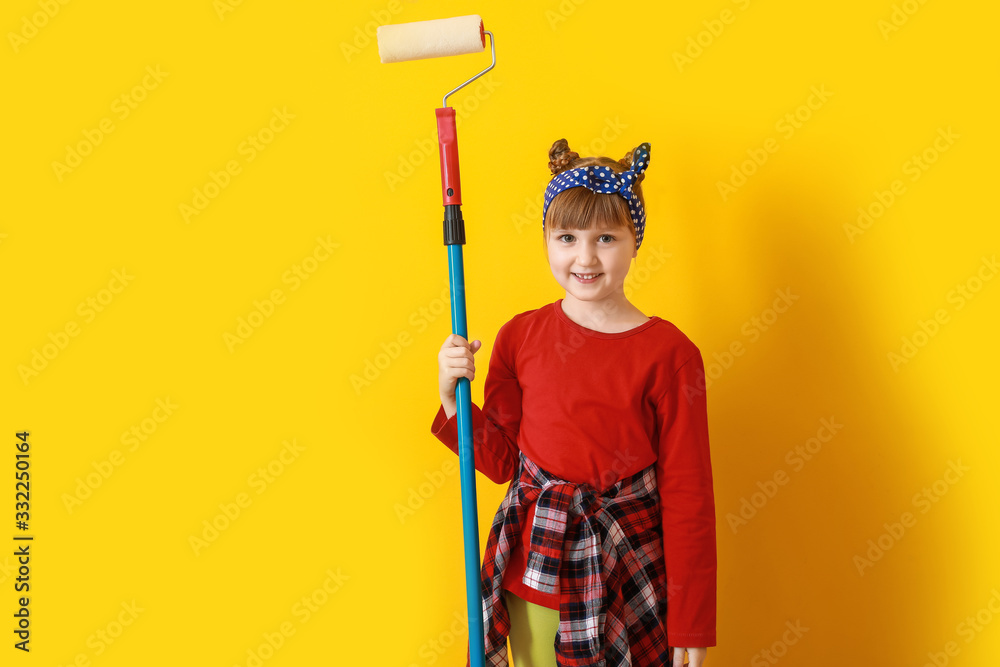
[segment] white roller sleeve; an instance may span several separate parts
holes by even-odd
[[[387,63],[472,53],[482,51],[485,47],[482,31],[482,20],[478,14],[451,18],[380,26],[377,29],[377,39],[381,63]]]

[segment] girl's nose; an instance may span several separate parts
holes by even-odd
[[[588,266],[593,263],[596,257],[596,250],[590,243],[582,243],[579,245],[578,258],[578,263],[582,266]]]

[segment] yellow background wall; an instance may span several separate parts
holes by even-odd
[[[547,180],[546,151],[555,138],[618,157],[643,140],[653,145],[646,190],[650,222],[627,289],[637,307],[676,323],[701,348],[711,379],[708,396],[719,524],[719,644],[709,651],[709,665],[993,665],[1000,654],[996,332],[998,316],[995,113],[998,9],[987,3],[898,1],[819,3],[761,0],[605,3],[588,0],[462,3],[388,0],[341,3],[204,0],[164,3],[9,0],[0,13],[4,143],[0,229],[0,312],[4,313],[0,398],[3,543],[0,570],[3,665],[458,665],[464,662],[466,631],[457,458],[428,432],[437,404],[436,353],[450,329],[433,112],[443,93],[486,64],[487,54],[382,66],[373,37],[375,26],[479,12],[498,39],[497,69],[450,101],[459,111],[470,335],[485,342],[478,358],[484,371],[496,331],[511,316],[562,297],[540,251],[540,195]],[[15,432],[31,431],[31,653],[13,649]],[[481,544],[504,489],[479,476]],[[482,401],[483,374],[473,384],[473,400]]]

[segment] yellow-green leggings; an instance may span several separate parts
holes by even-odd
[[[554,643],[559,623],[559,611],[531,603],[504,589],[511,625],[509,637],[513,667],[556,667]]]

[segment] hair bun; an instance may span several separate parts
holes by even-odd
[[[571,161],[578,159],[580,157],[578,153],[569,149],[567,140],[564,138],[554,142],[548,153],[549,159],[548,167],[553,175],[565,170]]]
[[[638,151],[641,145],[634,148],[625,155],[619,162],[619,164],[623,165],[626,170],[630,170],[634,161],[636,152]],[[641,184],[645,177],[645,173],[639,173],[636,180],[636,185]]]

